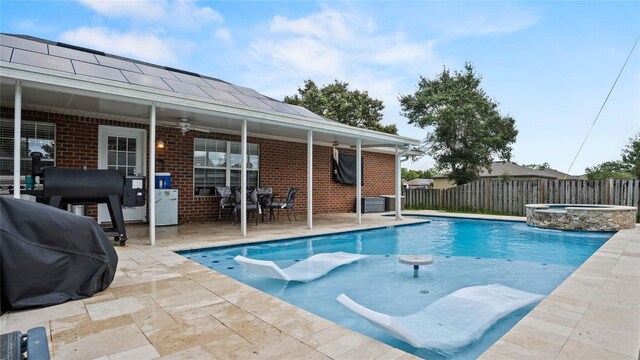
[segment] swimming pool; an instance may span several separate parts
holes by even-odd
[[[248,245],[180,252],[182,255],[306,310],[418,356],[439,359],[441,355],[422,349],[416,349],[378,329],[340,305],[335,299],[341,292],[373,310],[394,315],[404,315],[416,312],[438,299],[464,287],[497,283],[533,293],[548,294],[603,244],[614,233],[567,232],[535,228],[519,222],[476,220],[433,217],[431,223],[395,227]],[[284,282],[260,277],[246,272],[232,258],[238,255],[265,260],[273,260],[282,268],[315,254],[340,251],[372,255],[367,258],[334,270],[324,277],[309,283]],[[476,358],[505,333],[534,306],[515,312],[498,322],[478,341],[460,350],[452,357],[463,359]],[[399,264],[398,257],[405,254],[431,254],[435,264],[420,268],[420,277],[414,279],[412,266]]]

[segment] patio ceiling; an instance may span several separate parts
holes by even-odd
[[[83,50],[44,40],[1,34],[1,50],[0,105],[13,107],[16,80],[22,80],[22,109],[149,124],[151,102],[156,102],[158,126],[176,127],[181,118],[187,118],[193,129],[240,134],[241,120],[248,119],[247,129],[249,136],[267,137],[292,141],[306,141],[308,130],[314,130],[314,143],[354,145],[359,137],[363,147],[418,145],[420,140],[348,126],[312,113],[303,108],[283,103],[260,94],[254,90],[188,72],[139,62],[89,50]]]

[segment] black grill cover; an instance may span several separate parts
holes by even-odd
[[[91,218],[78,215],[46,205],[5,196],[0,196],[0,294],[2,311],[38,306],[47,306],[89,297],[107,288],[113,280],[116,270],[118,257],[111,243],[99,225]]]

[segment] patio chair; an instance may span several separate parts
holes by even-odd
[[[260,206],[257,195],[257,191],[255,189],[249,192],[246,203],[247,219],[252,212],[255,216],[255,222],[258,226],[258,214]],[[241,213],[242,209],[241,201],[243,196],[239,190],[235,190],[235,206],[233,212],[233,225],[235,225],[237,217]]]
[[[447,356],[451,355],[463,347],[478,339],[497,321],[516,310],[540,301],[544,296],[515,289],[499,284],[489,284],[491,285],[466,287],[458,290],[432,303],[416,313],[402,316],[391,316],[371,310],[355,302],[344,294],[338,296],[337,301],[375,326],[388,332],[393,336],[417,348],[426,348]]]
[[[281,209],[285,211],[290,223],[291,221],[289,213],[293,214],[295,221],[297,221],[297,218],[295,214],[295,200],[296,194],[299,189],[297,188],[288,188],[286,197],[279,199],[284,201],[272,201],[269,207],[270,211],[269,218],[274,218],[273,209],[277,209],[278,214],[277,218],[279,221],[279,213]]]
[[[215,186],[215,195],[218,201],[218,209],[216,219],[216,221],[221,218],[221,214],[224,209],[229,209],[229,218],[233,212],[235,205],[235,199],[234,195],[232,191],[229,187],[219,187]]]

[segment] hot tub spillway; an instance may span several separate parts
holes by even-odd
[[[544,228],[564,230],[597,231],[603,231],[607,232],[620,230],[634,228],[637,210],[636,207],[611,205],[569,204],[526,204],[526,216],[528,225]]]

